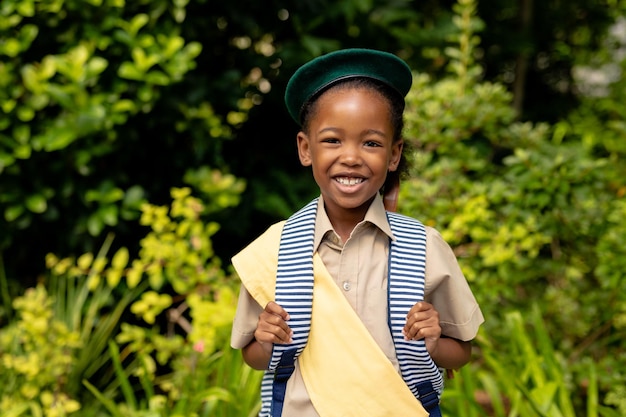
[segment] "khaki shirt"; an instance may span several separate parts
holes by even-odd
[[[317,213],[314,245],[327,269],[384,353],[399,373],[399,368],[387,320],[387,264],[390,238],[394,238],[387,220],[382,198],[377,197],[369,208],[363,221],[357,225],[346,242],[342,242],[333,229],[320,197]],[[466,341],[474,338],[480,325],[485,320],[451,249],[435,229],[426,226],[426,255],[425,300],[432,304],[439,313],[442,335]],[[232,330],[231,347],[241,349],[253,340],[259,316],[265,306],[260,306],[242,286]],[[283,411],[283,417],[319,417],[310,400],[296,362],[296,369],[288,382]]]

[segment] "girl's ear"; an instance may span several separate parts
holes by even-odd
[[[391,155],[389,166],[389,171],[396,171],[399,165],[401,159],[403,148],[403,140],[401,139],[392,144]]]
[[[297,136],[297,141],[298,153],[300,161],[303,166],[308,166],[312,165],[310,147],[309,138],[304,132],[300,131]]]

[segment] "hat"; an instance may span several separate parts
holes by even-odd
[[[390,53],[370,49],[355,48],[335,51],[316,58],[305,64],[294,73],[287,85],[285,95],[285,101],[289,114],[297,123],[301,124],[301,113],[305,104],[314,96],[337,82],[351,78],[362,77],[374,79],[384,83],[405,97],[410,89],[412,82],[412,75],[409,66],[401,59]]]

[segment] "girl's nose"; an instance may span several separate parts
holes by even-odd
[[[343,150],[341,157],[341,163],[351,166],[358,165],[360,164],[362,160],[359,147],[354,145],[346,145]]]

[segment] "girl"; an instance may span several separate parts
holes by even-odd
[[[320,417],[335,416],[439,416],[439,399],[444,385],[440,369],[458,369],[470,360],[471,342],[484,318],[451,250],[437,231],[414,219],[394,213],[394,182],[403,163],[403,101],[413,82],[409,66],[393,54],[367,49],[347,49],[324,55],[304,65],[290,78],[285,96],[288,111],[302,129],[297,135],[298,156],[303,166],[310,166],[321,195],[287,220],[274,225],[232,259],[242,284],[230,345],[242,350],[244,359],[252,368],[265,370],[260,416]],[[384,201],[381,191],[390,198]]]

